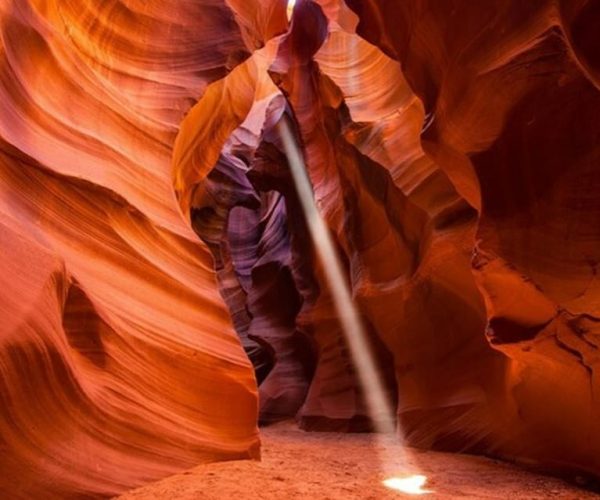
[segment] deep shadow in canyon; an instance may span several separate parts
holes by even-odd
[[[292,122],[320,212],[333,238],[399,428],[409,446],[420,449],[485,455],[593,485],[600,479],[600,75],[599,43],[600,3],[596,0],[538,0],[526,2],[298,0],[289,22],[283,0],[111,1],[6,0],[0,7],[0,345],[0,494],[14,498],[110,497],[203,463],[260,457],[259,425],[291,420],[305,431],[365,432],[374,429],[325,276],[308,231],[276,126],[282,119]]]

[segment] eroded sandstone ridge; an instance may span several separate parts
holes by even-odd
[[[0,2],[1,47],[0,52],[0,239],[2,251],[0,278],[0,490],[5,498],[41,498],[99,494],[108,496],[207,460],[257,456],[258,448],[256,385],[252,368],[242,349],[216,287],[211,255],[180,215],[173,192],[170,168],[172,145],[182,116],[209,83],[224,76],[236,59],[244,55],[247,47],[232,11],[224,2],[8,1]]]
[[[257,414],[263,423],[296,416],[304,429],[368,430],[370,423],[319,262],[315,259],[275,125],[289,119],[302,148],[318,204],[335,239],[402,428],[410,444],[447,450],[482,452],[532,462],[546,468],[600,475],[600,284],[600,66],[596,29],[600,22],[599,2],[580,0],[526,2],[299,0],[288,24],[284,0],[116,1],[6,0],[0,4],[0,244],[2,248],[0,350],[0,488],[14,496],[111,495],[202,461],[258,455]]]

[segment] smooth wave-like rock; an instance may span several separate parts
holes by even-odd
[[[202,461],[258,456],[257,424],[295,417],[303,429],[367,430],[373,427],[323,272],[312,247],[276,126],[286,119],[300,144],[317,203],[334,240],[402,432],[410,445],[507,457],[555,471],[600,475],[600,408],[598,404],[600,185],[600,73],[595,32],[600,16],[596,1],[479,2],[299,0],[288,24],[284,2],[233,0],[108,2],[13,0],[0,4],[0,194],[2,265],[0,352],[0,465],[7,473],[0,485],[10,496],[111,495]]]
[[[255,150],[257,129],[265,142],[280,149],[272,125],[283,113],[292,117],[320,209],[334,234],[365,323],[382,349],[382,359],[393,359],[400,421],[410,443],[423,446],[494,453],[559,469],[571,468],[597,473],[594,455],[600,442],[595,434],[594,371],[594,246],[597,221],[595,142],[598,130],[593,73],[589,69],[589,35],[580,35],[586,50],[573,46],[570,24],[565,23],[565,7],[548,2],[526,8],[504,5],[494,10],[462,3],[449,7],[347,2],[352,10],[336,2],[298,3],[289,32],[247,61],[252,70],[227,76],[214,90],[240,96],[234,105],[226,98],[216,111],[205,96],[184,120],[173,166],[184,212],[216,161],[192,156],[215,146],[214,137],[221,138],[214,151],[243,158],[242,169],[250,178],[257,158],[226,141],[230,135]],[[296,324],[311,332],[318,354],[315,376],[298,418],[308,428],[325,428],[338,419],[348,422],[365,412],[347,352],[334,355],[330,349],[342,342],[318,267],[312,271],[318,285],[316,300],[305,297]],[[568,296],[582,309],[566,309]],[[270,98],[273,118],[261,101]],[[243,139],[251,123],[252,141]],[[298,234],[299,226],[290,221],[291,232]],[[291,242],[292,255],[302,247]],[[572,18],[578,15],[570,5],[567,12]],[[281,94],[272,89],[267,73]],[[223,118],[208,117],[207,109]]]
[[[361,19],[356,31],[402,65],[404,76],[423,103],[428,122],[421,135],[422,147],[450,179],[458,191],[479,213],[473,244],[472,272],[485,306],[488,342],[508,360],[501,389],[505,430],[487,448],[558,469],[574,468],[598,474],[600,441],[597,398],[598,302],[597,273],[600,201],[597,195],[600,179],[598,139],[600,98],[591,29],[600,20],[596,1],[559,2],[543,1],[519,5],[496,2],[491,5],[457,2],[444,8],[433,2],[405,2],[401,5],[348,1]]]
[[[242,349],[217,289],[211,255],[180,215],[171,184],[170,163],[172,145],[181,117],[210,82],[220,78],[248,53],[233,11],[223,2],[30,2],[18,0],[0,4],[0,170],[2,229],[0,360],[0,445],[2,449],[0,490],[9,498],[112,495],[204,461],[258,456],[257,399],[253,370]]]

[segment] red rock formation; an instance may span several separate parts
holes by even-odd
[[[306,429],[364,429],[371,426],[319,262],[313,252],[274,125],[285,116],[292,121],[322,214],[330,228],[404,432],[413,445],[507,456],[561,471],[577,470],[600,476],[600,437],[598,395],[600,186],[600,71],[594,32],[600,17],[597,1],[479,2],[299,0],[289,27],[282,1],[108,2],[98,9],[81,0],[69,3],[14,0],[1,7],[0,158],[3,317],[8,318],[0,333],[0,437],[7,492],[111,494],[199,461],[256,455],[256,387],[248,358],[253,362],[259,382],[260,418],[265,422],[296,415]]]
[[[208,83],[225,75],[230,64],[247,49],[231,10],[222,2],[40,2],[17,0],[0,4],[0,195],[2,263],[0,294],[0,460],[2,497],[15,498],[111,495],[206,460],[256,456],[258,452],[255,382],[250,363],[242,351],[216,287],[210,254],[180,216],[170,181],[171,148],[181,117]]]
[[[286,97],[286,112],[294,117],[317,199],[346,259],[353,290],[365,320],[394,356],[401,419],[410,441],[419,445],[497,453],[550,466],[568,466],[598,472],[592,456],[600,443],[591,426],[596,410],[585,378],[593,375],[593,301],[579,311],[588,317],[576,340],[554,342],[555,353],[529,359],[522,352],[546,352],[547,326],[565,307],[550,296],[551,273],[557,273],[555,288],[575,280],[578,272],[561,263],[582,258],[591,274],[580,274],[581,283],[594,282],[592,236],[597,218],[596,196],[578,192],[577,166],[560,198],[573,210],[573,199],[588,199],[585,218],[573,211],[583,225],[580,234],[574,233],[561,205],[548,201],[560,221],[550,231],[539,222],[547,209],[536,202],[555,183],[545,169],[573,161],[573,152],[586,159],[583,168],[592,190],[598,178],[594,155],[598,124],[594,123],[596,93],[560,31],[559,12],[554,4],[491,9],[458,3],[450,10],[424,4],[396,8],[375,3],[351,3],[359,17],[331,1],[322,6],[326,16],[314,4],[300,3],[295,12],[290,34],[280,39],[276,57],[272,47],[248,60],[253,72],[228,76],[215,91],[247,96],[233,105],[227,99],[214,115],[230,117],[218,123],[221,148],[229,133],[240,134],[250,122],[272,144],[271,118],[251,103],[253,93],[261,94],[267,70]],[[315,303],[306,302],[297,324],[308,321],[319,352],[317,371],[300,416],[305,425],[320,417],[336,420],[336,411],[347,420],[363,413],[354,380],[343,393],[343,352],[331,357],[330,347],[338,342],[327,319],[331,313],[322,285]],[[206,105],[214,100],[204,98],[182,124],[183,150],[205,151],[213,145]],[[571,111],[549,107],[542,99],[557,78],[566,87],[568,74],[582,85]],[[183,184],[195,186],[215,162],[176,156],[175,171],[194,172]],[[581,378],[565,384],[565,395],[577,393],[575,409],[561,403],[554,406],[542,386],[552,387],[579,369]],[[568,234],[572,241],[556,259],[555,269],[529,246],[536,240],[538,248],[553,248]],[[580,443],[565,455],[564,448],[575,436],[556,437],[566,421],[590,442]],[[531,129],[536,112],[560,117],[561,125],[549,136],[550,117],[540,122],[541,131]],[[522,422],[521,412],[535,412],[543,419],[550,410],[561,427],[529,417]],[[583,120],[584,132],[575,136],[569,112]],[[526,129],[511,126],[514,112],[524,114]],[[533,151],[522,140],[531,130]],[[532,203],[538,212],[527,217],[525,208]],[[246,157],[244,169],[254,169],[251,155]],[[202,130],[205,136],[190,138],[191,130]],[[183,190],[181,199],[185,212],[189,195]],[[273,93],[270,106],[283,108]],[[532,268],[518,269],[518,257]],[[572,311],[561,323],[573,324]],[[487,22],[493,28],[478,35]],[[572,297],[581,292],[573,282]]]
[[[502,387],[502,408],[506,428],[490,446],[494,451],[560,468],[574,467],[598,474],[600,442],[597,366],[599,324],[597,272],[600,213],[600,179],[598,139],[600,135],[597,46],[590,27],[600,22],[598,2],[536,2],[524,4],[454,2],[443,7],[433,2],[407,2],[393,7],[388,2],[349,2],[359,16],[358,32],[402,64],[407,81],[423,103],[429,120],[420,137],[423,148],[447,175],[460,193],[479,213],[473,244],[473,273],[485,305],[488,341],[508,360]]]

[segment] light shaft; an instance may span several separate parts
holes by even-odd
[[[305,214],[308,227],[316,252],[323,266],[325,276],[333,298],[334,303],[355,367],[375,429],[381,433],[395,433],[394,413],[388,401],[367,336],[353,299],[330,233],[318,209],[309,177],[305,165],[302,153],[295,139],[288,121],[285,115],[277,125],[302,208]]]

